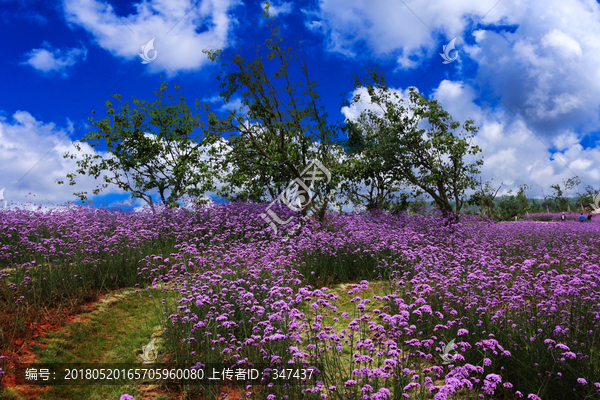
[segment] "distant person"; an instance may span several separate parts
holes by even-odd
[[[581,213],[580,218],[579,216],[580,222],[584,222],[585,221],[585,217],[583,213]]]
[[[566,219],[565,212],[563,212],[561,216],[561,220],[563,223]]]
[[[592,213],[589,213],[587,219],[587,221],[591,223],[592,219]]]

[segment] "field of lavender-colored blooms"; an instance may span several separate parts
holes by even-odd
[[[533,213],[522,217],[522,219],[526,220],[535,221],[543,221],[547,222],[552,221],[561,221],[561,213]],[[581,212],[574,211],[576,212],[564,212],[566,221],[575,221],[580,222],[580,218]],[[592,214],[592,218],[591,222],[597,222],[598,219],[600,219],[600,215]],[[587,222],[587,218],[590,213],[589,211],[584,212],[584,216]]]
[[[524,221],[497,224],[474,217],[462,217],[460,224],[448,226],[439,216],[329,215],[326,224],[309,221],[298,234],[284,235],[300,218],[287,209],[278,209],[278,215],[294,220],[275,234],[260,217],[266,205],[230,204],[194,210],[166,209],[157,215],[76,208],[63,213],[0,212],[0,304],[3,310],[0,353],[9,354],[9,334],[27,335],[28,322],[42,310],[61,304],[73,305],[91,299],[95,293],[117,287],[161,288],[165,295],[159,311],[164,314],[164,350],[177,365],[268,365],[274,368],[290,364],[317,366],[317,380],[292,379],[288,385],[245,385],[234,392],[243,399],[521,399],[600,399],[600,224],[569,221],[563,223]],[[228,388],[216,385],[192,385],[181,388],[189,398],[215,399]],[[443,359],[441,353],[453,339],[456,348]],[[166,293],[176,291],[180,300],[171,303]]]

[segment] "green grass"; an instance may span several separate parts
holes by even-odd
[[[158,338],[156,342],[157,362],[165,361],[164,354],[161,350],[161,338],[160,317],[156,312],[157,308],[154,297],[160,297],[160,292],[155,290],[151,299],[146,289],[136,294],[134,289],[123,289],[103,298],[91,313],[82,316],[59,331],[47,334],[34,349],[40,362],[55,363],[116,363],[141,364],[137,356],[142,353],[142,346],[146,345],[152,338]],[[145,389],[149,389],[157,395],[156,387],[128,385],[88,385],[84,386],[64,385],[62,386],[52,386],[38,398],[45,400],[106,400],[119,399],[122,394],[127,393],[139,400]],[[10,389],[0,393],[0,398],[19,399]],[[148,393],[142,397],[161,399]],[[170,399],[163,392],[162,399]]]
[[[348,325],[354,318],[358,318],[364,314],[371,316],[371,320],[378,320],[376,309],[384,313],[391,312],[387,308],[388,302],[373,298],[377,296],[382,297],[395,292],[398,288],[393,281],[383,280],[379,281],[371,281],[368,288],[355,293],[349,294],[348,292],[353,289],[353,283],[341,283],[329,287],[328,293],[333,293],[340,297],[330,303],[338,308],[335,315],[327,311],[322,321],[323,326],[332,327],[335,332],[339,333],[344,329],[348,329]],[[330,352],[323,353],[322,361],[328,370],[338,374],[339,380],[343,376],[350,377],[354,368],[352,353],[357,351],[345,345],[341,354],[334,355]],[[474,400],[478,398],[478,394],[465,390],[459,390],[455,396],[460,400]],[[350,301],[357,296],[363,299],[368,299],[372,301],[365,305],[364,313],[360,314],[356,308],[357,302]],[[407,399],[418,399],[423,398],[423,390],[414,389]],[[441,359],[434,358],[432,361],[423,361],[422,368],[440,365]],[[307,303],[300,305],[301,310],[306,313],[314,312]],[[300,349],[308,353],[307,346],[310,342],[304,337]],[[405,295],[411,285],[409,284],[404,289],[401,297],[405,300],[410,300],[410,296]],[[438,379],[433,381],[437,385],[444,385],[444,380]],[[410,347],[399,345],[405,351],[410,351]],[[348,318],[340,317],[343,312],[348,313]],[[359,338],[355,335],[354,342]],[[336,316],[338,321],[333,320]],[[363,328],[363,332],[368,331]]]

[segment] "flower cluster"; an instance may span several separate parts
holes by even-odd
[[[309,396],[334,399],[449,399],[469,392],[480,396],[552,398],[553,393],[569,393],[569,399],[595,398],[600,387],[598,328],[600,320],[600,224],[544,224],[527,221],[495,224],[466,216],[457,224],[448,224],[438,216],[374,214],[370,216],[330,215],[325,223],[309,221],[289,240],[283,228],[275,234],[259,216],[265,205],[233,204],[198,210],[176,210],[158,215],[124,214],[67,219],[63,223],[79,224],[84,233],[92,221],[98,221],[96,234],[83,235],[82,241],[70,243],[68,239],[32,242],[17,248],[20,255],[34,247],[55,259],[83,254],[81,243],[89,243],[89,262],[109,255],[99,245],[110,240],[116,254],[128,247],[138,250],[144,241],[172,241],[175,249],[169,252],[148,252],[139,258],[136,275],[150,291],[161,289],[165,295],[160,304],[167,344],[177,363],[250,366],[264,363],[274,368],[296,365],[321,367],[314,379],[256,387],[249,385],[241,393],[252,398],[289,399]],[[198,387],[208,399],[218,397],[222,387]],[[20,268],[33,268],[6,249],[0,256],[22,261]],[[300,217],[282,208],[283,220]],[[8,233],[26,237],[24,226]],[[453,341],[451,357],[444,357]]]

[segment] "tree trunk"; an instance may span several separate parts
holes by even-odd
[[[329,199],[328,198],[328,193],[325,197],[322,207],[319,211],[318,214],[318,218],[319,222],[324,222],[326,215],[327,208]]]
[[[156,215],[156,212],[152,198],[149,196],[150,201],[149,202],[151,208],[154,215]]]

